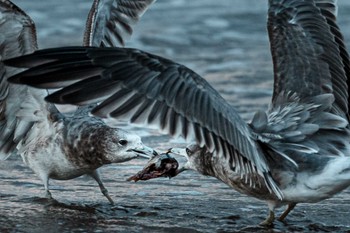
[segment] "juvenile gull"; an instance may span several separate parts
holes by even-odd
[[[262,224],[273,224],[275,208],[284,205],[289,206],[279,220],[284,219],[297,203],[308,202],[317,202],[332,196],[350,186],[349,101],[348,88],[349,60],[341,33],[336,23],[336,0],[269,0],[268,29],[274,68],[274,87],[271,105],[267,111],[257,111],[250,124],[245,123],[234,108],[220,96],[218,92],[196,73],[184,66],[167,59],[135,49],[127,48],[97,48],[75,47],[49,49],[6,61],[9,66],[31,68],[9,79],[12,82],[40,88],[61,88],[46,98],[49,102],[82,105],[93,103],[100,103],[91,111],[95,116],[127,119],[131,122],[156,125],[162,130],[174,136],[181,136],[196,143],[186,149],[187,162],[177,173],[187,169],[193,169],[203,174],[215,177],[242,193],[266,201],[269,207],[269,216]],[[70,71],[74,71],[74,76],[65,75]],[[172,152],[179,152],[173,148]]]
[[[119,163],[140,157],[148,158],[154,151],[150,148],[145,146],[138,135],[121,129],[108,126],[100,118],[89,116],[92,106],[79,107],[72,115],[66,115],[58,111],[55,105],[43,101],[47,91],[7,83],[7,78],[19,72],[18,68],[5,67],[1,61],[0,66],[0,76],[1,80],[0,87],[1,106],[0,133],[0,158],[5,159],[12,154],[20,154],[23,160],[39,177],[44,183],[47,198],[52,198],[49,188],[49,179],[65,180],[74,178],[85,174],[91,176],[98,184],[101,191],[111,204],[115,204],[102,183],[98,170],[103,165],[113,163]],[[132,27],[147,8],[155,0],[135,1],[131,0],[103,1],[95,0],[89,14],[84,40],[84,45],[105,46],[110,46],[119,41],[123,43],[132,32]],[[9,1],[0,0],[0,52],[1,60],[33,52],[37,47],[36,35],[34,22],[18,7]],[[112,32],[114,26],[121,30]],[[70,76],[75,75],[71,71]]]

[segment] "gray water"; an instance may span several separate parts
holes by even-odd
[[[62,205],[52,205],[43,198],[44,190],[41,181],[16,156],[0,164],[0,232],[245,232],[350,232],[350,190],[348,189],[332,198],[316,204],[299,204],[287,218],[287,223],[276,222],[272,229],[261,228],[257,225],[267,216],[267,204],[240,194],[213,178],[202,176],[193,172],[187,172],[173,179],[160,179],[135,183],[125,182],[127,178],[140,170],[146,161],[138,160],[102,168],[102,176],[105,184],[114,200],[121,206],[126,208],[128,212],[111,208],[107,200],[100,193],[96,183],[87,177],[83,177],[67,181],[51,181],[53,195]],[[135,31],[133,38],[126,46],[138,48],[170,58],[191,68],[208,80],[241,113],[242,117],[248,121],[257,109],[266,109],[271,97],[273,80],[272,66],[266,29],[266,19],[267,1],[261,0],[160,0],[145,14]],[[14,2],[23,8],[36,22],[40,48],[81,44],[86,16],[92,1],[76,0],[52,0],[38,1],[18,0]],[[182,140],[172,139],[153,130],[127,125],[120,123],[121,127],[133,130],[143,137],[145,143],[160,150],[175,146],[185,146]],[[350,1],[339,0],[339,23],[350,48]]]

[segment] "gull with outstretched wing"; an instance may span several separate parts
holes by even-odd
[[[90,176],[96,180],[104,196],[113,204],[114,202],[102,182],[98,170],[102,165],[113,163],[119,163],[140,157],[148,158],[154,153],[153,149],[144,145],[138,135],[121,129],[108,126],[103,120],[98,117],[89,116],[89,112],[95,105],[80,107],[72,114],[67,115],[58,111],[54,104],[43,101],[47,91],[7,83],[7,78],[18,73],[21,69],[5,66],[1,61],[0,66],[0,116],[0,159],[5,159],[12,154],[20,154],[25,162],[40,178],[44,184],[47,197],[52,198],[49,189],[49,179],[65,180],[74,178],[85,174]],[[122,44],[132,32],[132,26],[136,24],[140,17],[155,0],[144,0],[140,1],[132,0],[95,0],[89,14],[84,40],[84,46],[109,46]],[[34,22],[18,7],[7,0],[0,0],[0,55],[2,60],[34,52],[37,48],[37,42]],[[121,30],[113,30],[117,27]]]
[[[128,120],[133,123],[155,125],[161,130],[173,136],[181,136],[195,143],[182,150],[174,148],[167,153],[179,153],[187,157],[188,161],[185,165],[179,167],[167,156],[160,156],[172,162],[166,170],[166,163],[158,163],[154,157],[151,163],[165,167],[148,169],[151,175],[140,174],[137,179],[157,176],[174,176],[187,169],[193,169],[202,174],[215,177],[242,193],[268,202],[270,214],[263,224],[270,225],[275,220],[274,211],[276,207],[288,205],[287,209],[279,219],[283,220],[296,204],[317,202],[331,197],[350,185],[349,98],[348,92],[349,74],[349,59],[341,33],[336,23],[336,0],[269,0],[268,19],[268,27],[274,70],[274,87],[271,105],[266,111],[258,111],[249,124],[243,121],[235,109],[204,79],[188,68],[175,62],[137,49],[120,48],[67,47],[42,50],[35,53],[5,61],[7,65],[29,69],[10,78],[10,82],[41,88],[57,88],[61,89],[46,97],[46,100],[53,103],[81,105],[99,103],[90,112],[96,116]],[[171,170],[172,175],[166,173]]]

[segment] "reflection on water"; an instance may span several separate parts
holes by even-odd
[[[215,179],[199,175],[193,172],[187,172],[171,180],[161,179],[135,183],[124,181],[131,175],[135,173],[145,164],[146,160],[137,160],[121,164],[104,167],[102,173],[105,184],[116,203],[126,208],[128,212],[112,208],[102,195],[96,183],[87,176],[68,181],[52,181],[52,194],[61,204],[53,204],[42,198],[44,194],[43,185],[17,157],[11,159],[0,164],[1,191],[0,196],[0,232],[104,232],[108,231],[129,232],[263,232],[267,230],[256,225],[266,217],[267,209],[265,203],[240,195]],[[132,40],[127,46],[140,48],[175,60],[188,66],[206,78],[242,115],[248,121],[256,110],[266,108],[269,102],[272,90],[272,68],[266,29],[266,1],[256,0],[190,0],[163,0],[158,2],[144,16]],[[84,23],[91,1],[76,0],[46,1],[44,5],[34,1],[17,0],[13,2],[23,7],[34,19],[38,27],[40,48],[67,45],[77,45],[81,43]],[[349,189],[333,198],[316,204],[300,204],[288,217],[286,224],[277,222],[272,232],[298,231],[303,232],[343,232],[350,231],[349,209]],[[155,130],[141,128],[120,123],[119,126],[132,130],[142,136],[145,143],[161,150],[185,145],[184,140],[171,139]],[[350,1],[340,0],[339,21],[349,44],[350,40]]]

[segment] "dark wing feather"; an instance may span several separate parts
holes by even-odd
[[[11,67],[5,67],[2,61],[0,63],[0,159],[5,159],[17,150],[16,148],[19,143],[27,134],[35,122],[40,121],[47,121],[49,113],[53,113],[57,111],[52,104],[48,104],[42,99],[47,93],[43,90],[36,90],[24,86],[9,84],[6,79],[22,70]],[[0,56],[1,60],[33,52],[37,47],[35,26],[32,20],[18,7],[9,1],[5,0],[0,0]]]
[[[129,39],[133,31],[133,26],[136,25],[140,18],[152,3],[157,0],[94,0],[94,1],[88,16],[84,38],[84,46],[109,47],[115,47],[118,45],[124,46],[126,40]]]
[[[94,0],[87,18],[86,26],[84,36],[83,46],[110,47],[115,47],[124,46],[126,41],[130,38],[133,32],[133,28],[151,4],[157,0]],[[88,67],[86,70],[82,69],[76,72],[68,68],[66,73],[62,72],[55,78],[58,81],[62,79],[60,77],[69,75],[73,78],[82,76],[81,72],[89,72],[92,77],[94,75]],[[99,89],[91,90],[98,95],[99,91],[105,92],[113,86],[110,85],[101,85]],[[93,104],[91,105],[86,105],[78,109],[79,111],[83,108],[89,108],[97,104]],[[38,82],[41,82],[41,78],[47,79],[46,78],[45,74],[38,77]],[[63,86],[67,86],[69,84],[64,82]],[[100,72],[100,68],[95,71]],[[54,71],[52,71],[52,75],[54,75]],[[89,85],[97,85],[91,83]],[[82,83],[77,84],[81,85]]]
[[[1,0],[0,4],[0,56],[1,60],[23,54],[23,51],[33,52],[36,47],[36,37],[34,24],[28,16],[18,7],[9,1]],[[13,153],[21,137],[29,130],[33,123],[30,123],[18,125],[19,123],[15,115],[19,108],[17,108],[18,103],[15,103],[14,92],[20,91],[27,89],[26,87],[19,87],[11,85],[6,81],[8,77],[16,73],[17,68],[5,67],[1,61],[0,63],[0,109],[0,158],[5,159]],[[20,126],[18,129],[16,125]]]
[[[324,4],[325,1],[318,1],[318,8],[313,0],[304,1],[282,1],[269,0],[270,4],[268,18],[268,27],[275,74],[273,97],[272,101],[273,105],[280,94],[285,93],[296,93],[301,99],[327,93],[332,93],[335,98],[333,105],[332,112],[342,116],[346,116],[348,109],[348,93],[346,72],[343,67],[348,66],[347,55],[340,36],[341,35],[335,23],[335,19],[332,19],[333,10]]]
[[[41,64],[11,78],[11,82],[20,83],[42,88],[62,87],[71,81],[75,81],[77,77],[71,79],[68,75],[66,82],[59,81],[55,85],[55,79],[61,71],[65,73],[67,69],[74,69],[78,74],[81,67],[84,71],[79,77],[79,81],[47,97],[47,100],[56,103],[66,103],[78,105],[102,102],[92,111],[95,115],[103,117],[123,118],[140,123],[153,124],[162,130],[175,136],[181,135],[189,140],[194,140],[201,146],[206,146],[216,156],[221,156],[228,169],[234,168],[236,172],[244,174],[252,170],[264,177],[269,188],[281,198],[279,190],[269,175],[269,169],[266,159],[254,140],[250,129],[233,108],[202,78],[191,70],[181,65],[160,57],[134,49],[112,48],[80,48],[74,47],[38,51],[31,55],[6,61],[7,65],[29,66]],[[46,79],[38,83],[36,75],[45,73]],[[85,72],[87,63],[90,63],[91,75]],[[97,76],[95,71],[101,68],[105,69]],[[48,63],[43,64],[43,58],[48,58]]]
[[[350,61],[346,46],[344,42],[344,38],[336,22],[337,14],[337,6],[336,4],[337,0],[315,0],[316,6],[319,7],[322,14],[325,17],[330,28],[330,30],[334,37],[334,39],[338,46],[340,54],[339,54],[343,65],[344,71],[346,75],[347,81],[348,93],[350,92],[349,87],[350,89]],[[348,112],[350,109],[350,95],[348,95]],[[348,114],[348,121],[349,119],[349,112]],[[345,113],[345,108],[344,111]]]

